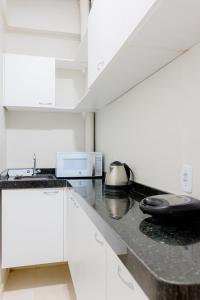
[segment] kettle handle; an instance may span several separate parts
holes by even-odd
[[[131,168],[125,163],[124,164],[125,170],[129,181],[131,174],[132,176],[132,180],[134,180],[134,176],[135,177],[133,172]]]
[[[129,210],[133,207],[134,203],[134,202],[131,197],[128,197],[129,201]]]

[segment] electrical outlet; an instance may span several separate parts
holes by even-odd
[[[190,165],[183,165],[182,171],[181,174],[181,183],[182,191],[187,193],[191,193],[192,191],[192,179],[193,173],[192,166]]]

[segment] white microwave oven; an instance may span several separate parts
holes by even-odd
[[[57,152],[56,169],[56,177],[66,177],[70,178],[89,177],[101,177],[102,175],[102,153],[98,152]]]

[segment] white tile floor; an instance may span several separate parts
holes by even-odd
[[[3,300],[76,300],[75,296],[72,282],[69,270],[66,265],[62,265],[58,266],[53,266],[37,267],[28,269],[21,269],[11,270],[8,279],[3,296]]]

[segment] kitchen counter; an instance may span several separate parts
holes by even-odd
[[[77,197],[79,204],[88,215],[101,233],[147,295],[152,300],[200,300],[200,221],[189,224],[161,224],[151,217],[142,213],[139,207],[139,203],[144,197],[164,193],[164,192],[135,183],[133,187],[129,193],[112,194],[105,192],[103,180],[99,179],[68,180],[55,178],[46,180],[15,180],[5,175],[7,174],[1,174],[0,181],[0,189],[44,188],[66,187],[71,187],[83,197]],[[42,174],[55,174],[55,169],[42,169]]]
[[[7,174],[7,170],[0,175],[0,190],[3,189],[16,189],[35,188],[49,188],[66,187],[66,179],[62,179],[58,178],[55,177],[55,169],[40,169],[41,171],[40,175],[54,175],[53,177],[55,178],[51,179],[47,179],[43,180],[39,179],[37,180],[23,179],[18,180],[13,177],[8,177]]]
[[[117,253],[116,241],[126,249],[123,254],[119,256],[127,268],[143,289],[149,298],[153,300],[200,300],[200,221],[192,224],[161,224],[151,217],[142,213],[139,207],[139,202],[146,196],[165,193],[136,183],[131,191],[132,192],[119,195],[113,195],[105,193],[102,180],[95,180],[69,180],[68,185],[73,187],[77,193],[83,195],[79,200],[79,204],[85,211],[113,249]]]

